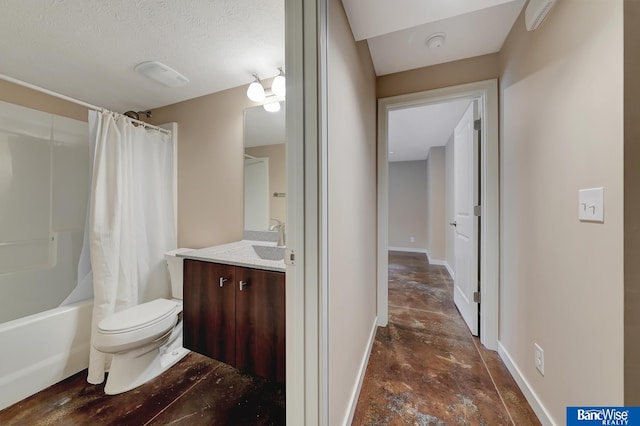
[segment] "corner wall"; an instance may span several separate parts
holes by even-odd
[[[360,381],[363,377],[375,327],[376,312],[377,202],[376,171],[376,114],[375,75],[366,42],[355,43],[340,0],[328,0],[327,77],[328,149],[328,356],[329,417],[326,422],[331,425],[343,425],[348,423],[355,407]]]
[[[564,0],[556,3],[540,28],[534,32],[526,32],[522,14],[516,22],[500,53],[501,157],[501,223],[500,342],[502,351],[554,424],[565,424],[565,407],[571,405],[623,405],[623,397],[623,18],[622,0]],[[605,224],[578,221],[578,189],[605,187]],[[534,342],[544,349],[545,368],[544,377],[534,366]]]

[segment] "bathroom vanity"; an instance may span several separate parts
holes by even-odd
[[[184,288],[183,329],[184,347],[233,366],[243,371],[283,383],[285,379],[285,289],[284,248],[252,241],[242,241],[234,243],[184,253]]]

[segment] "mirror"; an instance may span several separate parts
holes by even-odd
[[[262,105],[245,109],[244,114],[244,229],[251,231],[268,231],[272,219],[276,219],[282,222],[286,222],[286,169],[285,146],[285,101],[280,101],[281,107],[278,112],[267,112]]]

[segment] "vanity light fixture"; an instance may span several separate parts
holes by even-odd
[[[262,102],[266,96],[264,87],[258,76],[254,72],[253,76],[254,80],[249,86],[247,90],[247,97],[251,100],[255,102]]]
[[[247,90],[247,97],[254,102],[260,102],[269,101],[263,105],[265,110],[271,112],[276,112],[280,110],[280,100],[284,99],[286,94],[286,81],[284,72],[282,68],[278,68],[279,74],[273,79],[271,87],[272,88],[266,89],[256,73],[253,74],[254,80],[249,86]]]
[[[280,73],[276,76],[272,82],[271,90],[275,96],[281,97],[285,97],[286,93],[286,80],[282,68],[278,68]]]
[[[263,107],[266,111],[271,112],[276,112],[280,111],[281,108],[280,103],[279,101],[273,101],[275,102],[270,102],[263,105]]]

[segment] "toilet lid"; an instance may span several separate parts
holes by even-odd
[[[152,301],[134,306],[115,313],[104,319],[99,324],[100,331],[108,333],[113,333],[126,332],[145,327],[154,323],[161,321],[167,317],[176,314],[178,303],[175,301],[160,298]]]

